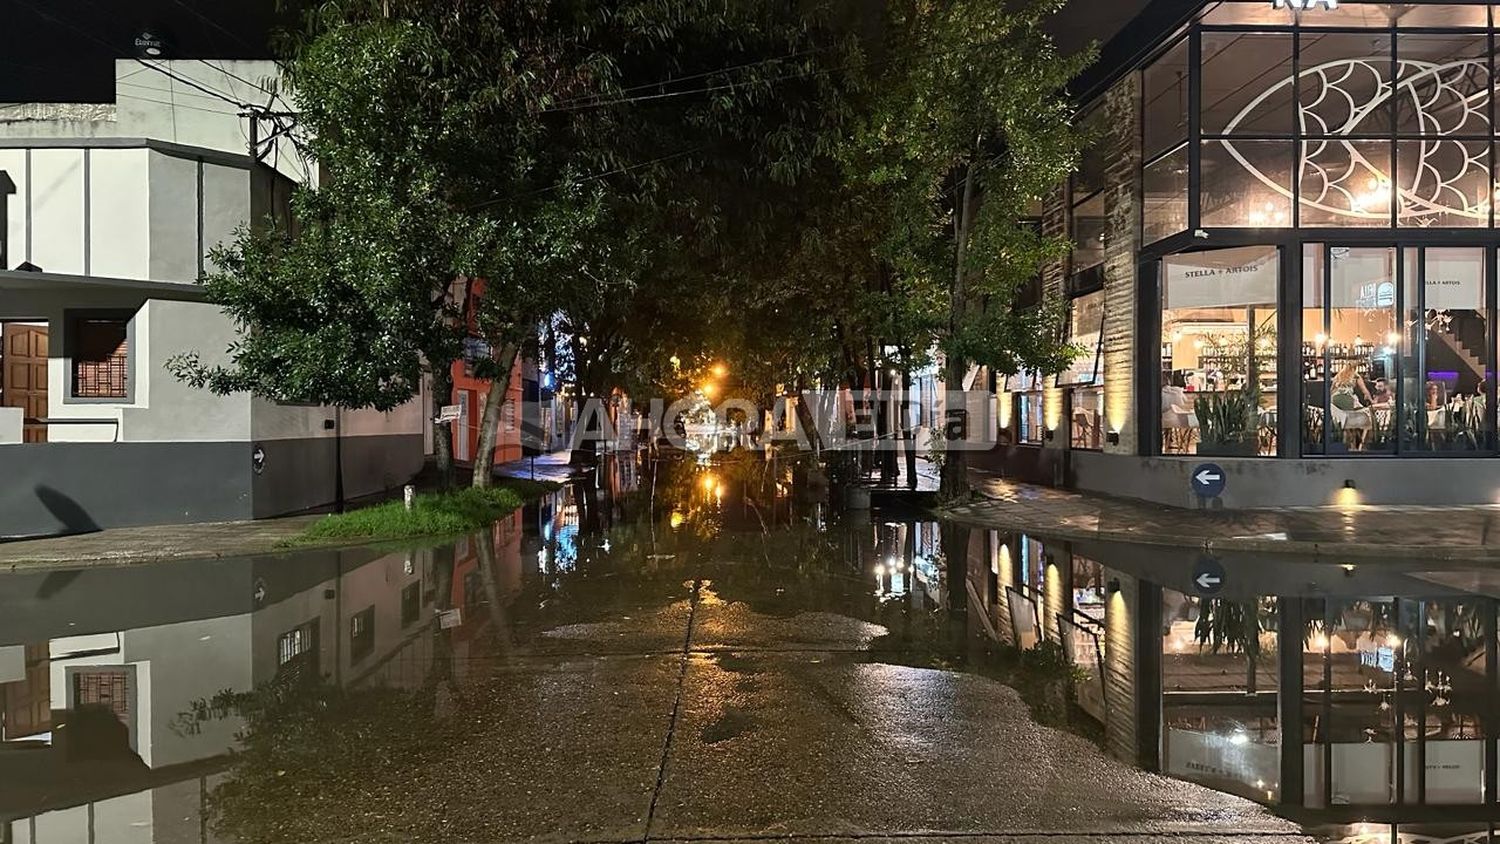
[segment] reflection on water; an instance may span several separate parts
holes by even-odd
[[[856,648],[855,657],[951,665],[964,661],[964,630],[949,621],[947,575],[938,525],[903,518],[845,521],[802,499],[803,466],[754,461],[714,464],[611,462],[480,533],[436,546],[396,550],[305,551],[274,557],[8,575],[0,579],[0,814],[10,842],[307,840],[313,836],[347,834],[351,795],[422,794],[423,760],[451,760],[480,720],[504,716],[498,708],[537,680],[515,672],[529,660],[669,652],[681,647],[683,612],[696,579],[701,603],[743,604],[757,613],[815,629],[820,619],[857,619],[865,624],[853,639],[830,621],[828,648]],[[694,645],[712,650],[718,630],[705,621]],[[380,818],[377,802],[353,806]],[[387,830],[388,817],[366,828]]]
[[[1220,596],[1201,596],[1191,583],[1196,554],[1001,534],[888,513],[840,516],[808,497],[804,464],[613,460],[477,535],[414,549],[307,551],[272,557],[5,575],[0,584],[0,838],[6,843],[366,840],[503,839],[518,800],[543,816],[569,816],[585,787],[591,800],[633,817],[635,795],[656,783],[661,732],[684,647],[722,668],[734,692],[756,686],[756,653],[795,644],[812,660],[873,661],[1002,674],[1038,707],[1067,712],[1112,755],[1133,760],[1156,728],[1161,770],[1273,805],[1300,791],[1306,805],[1352,822],[1321,833],[1327,841],[1392,841],[1389,820],[1448,821],[1446,827],[1400,825],[1397,840],[1477,842],[1474,819],[1493,817],[1493,717],[1500,667],[1493,574],[1409,566],[1347,566],[1287,558],[1223,559],[1230,581]],[[702,741],[717,746],[751,730],[752,714],[728,708],[703,730]],[[568,742],[602,746],[597,759],[553,755]],[[605,747],[639,763],[609,767]]]

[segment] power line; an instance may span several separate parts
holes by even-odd
[[[832,46],[808,49],[784,55],[682,76],[626,87],[612,93],[616,95],[655,88],[661,88],[681,82],[709,77],[717,74],[730,72],[788,60],[830,50]],[[600,98],[603,94],[588,94],[560,101],[558,106],[564,106],[592,98]]]
[[[575,180],[564,180],[545,187],[522,193],[515,197],[499,197],[474,204],[473,209],[478,209],[504,203],[514,199],[532,196],[559,189],[570,184],[580,184],[595,181],[622,174],[660,163],[681,158],[703,150],[703,145],[694,148],[663,156],[646,161],[579,178]]]
[[[188,78],[176,74],[168,68],[158,65],[153,65],[138,57],[134,60],[144,66],[152,69],[182,84],[230,104],[235,105],[244,110],[253,111],[259,107],[233,98],[229,95],[198,83]]]
[[[866,62],[854,61],[832,67],[796,72],[768,79],[723,83],[693,89],[634,97],[619,97],[614,99],[586,102],[576,106],[559,105],[542,111],[543,113],[572,111],[612,105],[655,101],[696,94],[703,94],[756,85],[766,85],[801,79],[808,79],[853,68],[862,64],[874,68],[894,63],[899,57],[893,56],[883,60]],[[990,41],[944,49],[915,53],[909,58],[933,58],[945,55],[956,54],[1002,44],[1002,38]]]

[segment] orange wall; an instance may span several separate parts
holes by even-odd
[[[464,362],[460,360],[453,364],[452,372],[454,391],[450,404],[459,405],[460,390],[469,390],[469,404],[466,417],[450,423],[453,427],[456,457],[471,463],[477,453],[485,400],[490,386],[489,380],[466,375]],[[506,399],[509,408],[502,409],[495,456],[495,464],[523,459],[520,434],[522,391],[521,359],[518,355],[512,367]],[[483,296],[484,280],[477,279],[471,282],[471,297]],[[467,438],[467,449],[460,446],[460,438]]]

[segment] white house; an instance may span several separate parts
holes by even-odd
[[[246,116],[244,103],[290,110],[264,90],[277,71],[269,61],[118,61],[115,104],[0,103],[0,484],[0,536],[36,535],[122,525],[259,518],[317,507],[334,501],[340,479],[347,498],[401,486],[421,467],[425,424],[419,400],[391,413],[282,405],[245,395],[221,397],[185,385],[165,370],[165,361],[183,351],[197,351],[209,362],[221,360],[236,331],[222,310],[204,302],[195,282],[207,266],[209,251],[240,226],[285,211],[294,184],[316,179],[316,169],[297,155],[269,118]]]

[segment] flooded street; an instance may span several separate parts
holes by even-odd
[[[17,573],[0,577],[0,673],[5,731],[0,751],[0,808],[5,844],[72,842],[235,842],[587,840],[940,837],[1085,841],[1305,841],[1301,828],[1246,799],[1140,770],[1113,757],[1081,687],[1074,707],[1059,702],[1078,661],[1055,670],[1017,658],[1004,628],[1019,629],[995,570],[984,565],[984,533],[891,512],[836,517],[799,499],[801,468],[755,461],[711,466],[669,462],[612,462],[478,535],[423,548],[304,551],[272,557]],[[1042,695],[1026,700],[1002,679]]]

